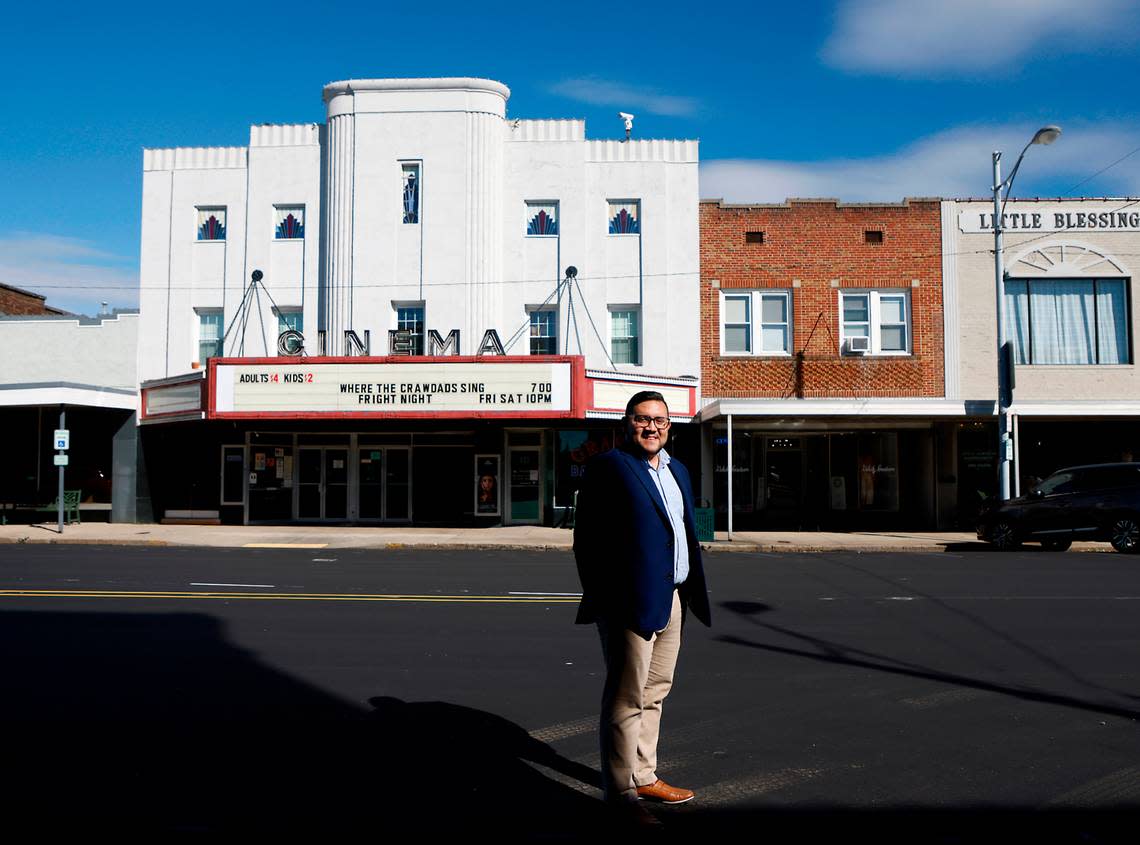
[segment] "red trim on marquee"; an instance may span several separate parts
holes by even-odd
[[[184,384],[176,383],[141,389],[141,397],[140,420],[161,419],[169,417],[198,413],[207,413],[207,383],[205,379],[199,379],[198,383],[200,392],[198,409],[171,411],[159,413],[147,413],[148,395],[154,391],[184,386]],[[189,379],[186,383],[190,383]]]
[[[584,402],[587,392],[592,396],[592,390],[586,387],[584,356],[528,356],[314,356],[297,359],[287,357],[213,358],[208,360],[207,378],[208,396],[205,409],[207,419],[285,419],[308,420],[339,419],[584,419],[588,405]],[[216,407],[216,369],[219,364],[244,366],[292,364],[296,366],[338,364],[440,364],[445,363],[475,363],[480,365],[570,363],[571,408],[567,411],[501,411],[367,412],[302,412],[282,411],[260,412],[217,412]]]
[[[598,382],[610,384],[622,384],[636,387],[640,390],[659,389],[665,388],[685,390],[688,398],[687,415],[694,416],[697,412],[697,404],[696,387],[692,385],[681,385],[653,382],[651,378],[632,380],[621,380],[603,377],[589,377],[589,402],[588,407],[592,410],[604,413],[620,413],[624,412],[624,407],[610,407],[602,408],[596,407],[594,399],[594,390]],[[669,409],[674,412],[678,409]]]

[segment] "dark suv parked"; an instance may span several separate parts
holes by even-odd
[[[1023,541],[1038,541],[1046,549],[1060,551],[1068,549],[1073,540],[1106,540],[1119,552],[1134,553],[1140,550],[1140,463],[1119,463],[1070,467],[1053,473],[1026,495],[1002,503],[996,501],[979,514],[977,537],[1000,549],[1014,549]]]

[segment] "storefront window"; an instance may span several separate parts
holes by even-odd
[[[559,507],[569,507],[573,502],[573,495],[579,488],[584,477],[587,461],[594,455],[609,450],[614,444],[613,430],[579,431],[558,431],[555,470],[555,505]]]
[[[858,435],[858,501],[860,510],[897,511],[899,506],[898,456],[897,433],[870,433]]]
[[[997,493],[997,428],[995,424],[986,422],[972,422],[959,424],[957,437],[958,467],[957,481],[958,497],[958,519],[960,527],[973,528],[977,515],[984,504]]]
[[[838,433],[830,436],[829,510],[834,511],[899,511],[898,436],[895,432]]]
[[[292,509],[294,470],[294,456],[292,447],[264,444],[253,444],[250,448],[248,472],[249,518],[250,522],[269,521],[289,521],[292,517]]]
[[[761,491],[753,489],[752,433],[745,431],[733,430],[733,505],[734,515],[750,514],[754,512],[756,498],[761,496]],[[728,441],[727,432],[722,430],[716,433],[714,445],[714,497],[718,518],[718,526],[727,527],[727,515]]]

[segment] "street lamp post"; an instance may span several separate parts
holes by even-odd
[[[992,153],[993,171],[995,283],[997,324],[997,357],[998,391],[997,408],[998,430],[999,490],[1000,500],[1007,501],[1010,497],[1010,465],[1013,458],[1014,445],[1010,435],[1009,405],[1012,400],[1009,378],[1012,361],[1012,350],[1008,351],[1007,359],[1004,304],[1003,225],[1004,207],[1008,199],[1015,176],[1029,147],[1035,144],[1049,145],[1061,135],[1061,128],[1055,125],[1048,125],[1039,129],[1023,149],[1008,177],[1003,181],[1000,175],[1001,150]],[[1004,187],[1005,199],[1000,195]]]

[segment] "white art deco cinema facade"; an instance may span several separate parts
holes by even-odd
[[[696,413],[698,361],[698,144],[694,141],[587,141],[583,120],[516,120],[505,116],[509,89],[493,80],[465,79],[351,80],[325,86],[326,124],[252,126],[249,147],[149,149],[144,159],[139,361],[143,461],[154,517],[217,519],[228,522],[555,523],[572,499],[585,458],[609,446],[626,399],[640,389],[659,389],[676,417],[675,448],[697,464],[698,442],[683,423]]]

